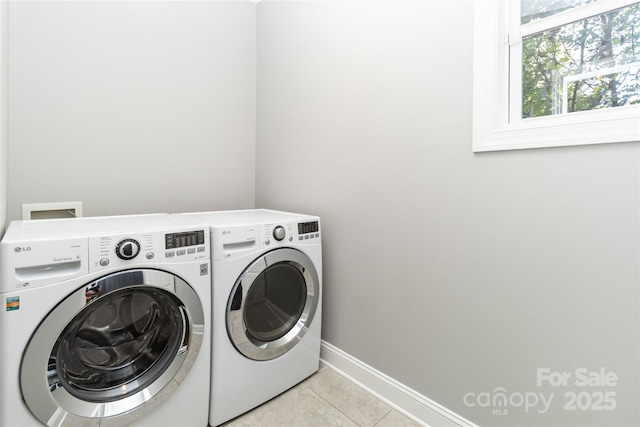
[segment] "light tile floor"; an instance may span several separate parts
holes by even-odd
[[[392,408],[332,369],[321,365],[320,370],[302,383],[249,412],[224,424],[224,427],[311,427],[315,426],[380,427],[418,427],[418,424]]]

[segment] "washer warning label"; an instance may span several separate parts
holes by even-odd
[[[10,311],[19,310],[20,308],[20,297],[9,297],[7,298],[6,299],[6,311]]]
[[[200,265],[200,276],[204,276],[208,274],[209,272],[209,267],[207,263]]]

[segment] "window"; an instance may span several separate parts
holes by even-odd
[[[636,0],[487,0],[475,2],[474,53],[474,151],[483,151],[633,141],[640,141],[640,2]]]

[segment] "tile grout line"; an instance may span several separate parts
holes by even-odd
[[[369,426],[364,426],[360,424],[355,420],[334,405],[326,399],[321,396],[318,392],[311,387],[308,388],[312,392],[326,403],[352,422],[359,427],[374,427],[380,423],[392,410],[392,408],[387,412],[377,421],[373,425]]]
[[[392,409],[391,407],[390,410],[379,420],[371,427],[375,427],[379,425],[386,417],[390,415],[392,411],[394,411],[393,407]]]
[[[386,417],[393,411],[393,408],[387,405],[388,409],[383,416],[370,426],[364,426],[359,423],[347,414],[334,405],[329,401],[322,396],[309,384],[308,389],[311,391],[321,399],[359,427],[375,427]],[[342,375],[338,374],[346,381],[352,384],[357,387],[368,395],[368,396],[381,402],[378,398],[354,382],[347,378]],[[316,374],[320,372],[320,369],[319,369]],[[324,366],[322,369],[327,368]]]

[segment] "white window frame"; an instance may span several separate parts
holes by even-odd
[[[521,117],[521,97],[522,37],[540,32],[540,25],[548,26],[551,19],[563,22],[570,13],[575,21],[635,3],[639,0],[602,0],[577,9],[560,13],[544,20],[520,25],[520,0],[475,0],[474,5],[474,65],[473,88],[473,152],[611,143],[640,141],[640,105],[634,105],[605,109],[523,119]]]

